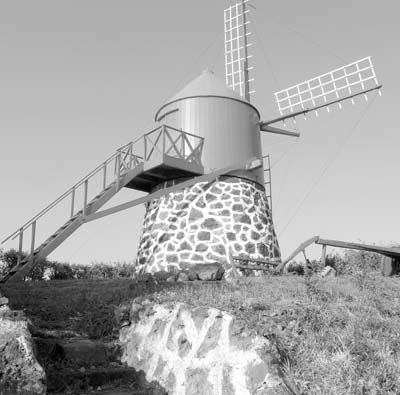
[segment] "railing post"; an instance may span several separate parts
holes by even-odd
[[[34,257],[35,245],[36,226],[36,221],[35,220],[32,224],[31,244],[31,249],[30,256],[29,260],[32,262]]]
[[[85,180],[84,185],[84,194],[83,211],[83,217],[85,217],[87,212],[87,207],[88,189],[88,180]]]
[[[19,234],[19,247],[17,261],[17,265],[19,265],[20,264],[22,260],[22,256],[23,240],[23,228],[21,228]]]
[[[71,210],[70,217],[72,218],[74,214],[74,210],[75,198],[75,186],[72,190],[71,197]]]
[[[164,124],[162,127],[163,139],[163,146],[162,155],[164,156],[166,150],[165,145],[166,132],[166,128]]]
[[[130,156],[129,165],[129,169],[131,170],[133,166],[133,145],[134,144],[130,143],[129,151],[128,151]]]
[[[116,174],[116,189],[118,192],[120,185],[120,175],[121,157],[121,153],[118,149],[117,154],[116,161],[117,165]]]
[[[147,158],[147,137],[145,134],[144,139],[144,159],[146,162]]]
[[[106,187],[106,183],[107,173],[107,162],[104,162],[103,167],[103,191]]]
[[[185,149],[186,144],[186,140],[187,136],[182,132],[181,137],[183,148],[182,146],[183,158],[184,159],[186,160]]]

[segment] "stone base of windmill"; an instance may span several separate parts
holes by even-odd
[[[231,262],[237,258],[254,266],[257,260],[280,260],[280,251],[265,193],[259,185],[248,180],[231,177],[226,177],[211,183],[200,183],[150,202],[147,207],[136,261],[138,277],[161,274],[167,278],[171,278],[171,273],[184,280],[189,279],[214,279],[227,278],[238,275],[261,275],[266,272],[240,269],[235,270]]]

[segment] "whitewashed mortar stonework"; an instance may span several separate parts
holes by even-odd
[[[225,277],[230,275],[229,255],[255,259],[280,258],[280,251],[265,193],[258,185],[248,180],[235,178],[226,179],[208,183],[200,183],[150,202],[147,207],[137,257],[137,266],[140,273],[153,273],[161,271],[182,270],[201,263],[221,262],[225,269]]]
[[[122,362],[144,373],[148,382],[157,381],[170,395],[274,395],[287,394],[278,373],[277,360],[274,356],[276,351],[267,339],[252,334],[242,326],[237,324],[232,316],[216,309],[202,307],[192,308],[182,303],[172,306],[157,304],[147,301],[140,303],[133,303],[131,311],[131,325],[122,329],[120,333],[120,342],[123,348]]]

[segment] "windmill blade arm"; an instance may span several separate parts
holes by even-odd
[[[266,132],[283,135],[294,137],[298,137],[301,135],[298,133],[289,131],[271,126],[269,126],[269,123],[265,123],[263,121],[260,125],[260,130],[264,132]]]
[[[380,84],[380,85],[376,86],[372,88],[361,91],[336,100],[333,100],[318,106],[316,106],[295,112],[267,121],[263,122],[262,125],[269,125],[302,115],[306,115],[308,113],[312,111],[316,111],[322,108],[325,108],[353,98],[362,95],[364,95],[375,90],[379,90],[384,86]]]

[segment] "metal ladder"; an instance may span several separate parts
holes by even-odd
[[[264,165],[264,173],[266,177],[267,177],[265,182],[264,183],[265,188],[269,206],[271,217],[272,215],[272,190],[271,169],[270,158],[269,154],[264,156],[263,155]]]

